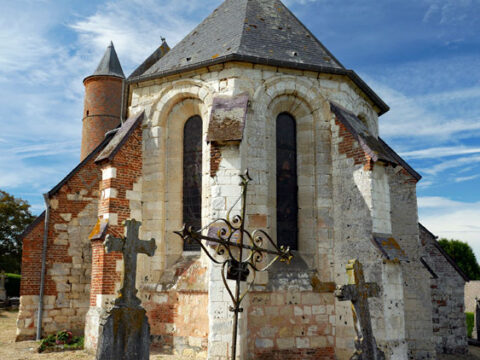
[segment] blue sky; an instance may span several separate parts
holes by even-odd
[[[391,111],[380,118],[381,136],[424,177],[418,185],[419,213],[420,221],[437,235],[469,241],[480,261],[480,18],[480,0],[341,0],[287,0],[286,4],[346,67],[354,70],[390,105]],[[21,0],[4,2],[0,16],[0,188],[30,201],[35,214],[43,210],[41,194],[54,186],[79,162],[81,119],[83,104],[83,78],[92,73],[111,39],[114,43],[125,73],[129,73],[159,45],[162,35],[172,47],[219,4],[221,0],[150,0],[78,1]]]

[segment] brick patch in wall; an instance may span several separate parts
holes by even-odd
[[[216,143],[211,143],[210,150],[210,175],[211,177],[215,177],[220,165],[221,159],[221,155],[220,146]]]
[[[339,129],[338,137],[342,139],[338,146],[338,150],[340,154],[343,154],[350,158],[354,160],[354,165],[363,164],[364,166],[364,170],[369,171],[373,170],[373,165],[374,163],[370,156],[368,156],[358,143],[358,142],[350,131],[335,117],[335,122]]]

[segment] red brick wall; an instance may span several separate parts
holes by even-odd
[[[83,122],[82,134],[81,155],[82,160],[101,143],[104,138],[106,132],[115,128],[120,123],[122,88],[122,79],[114,77],[98,76],[87,77],[84,82],[85,88],[85,92]]]
[[[127,197],[127,191],[133,189],[133,185],[137,182],[142,172],[142,135],[141,124],[139,124],[111,161],[106,161],[101,164],[102,168],[112,167],[116,169],[116,177],[100,181],[100,191],[110,188],[117,189],[117,196],[113,198],[102,198],[99,204],[99,216],[109,213],[113,213],[118,215],[118,225],[109,224],[108,233],[118,237],[124,236],[124,229],[122,222],[130,218],[130,206]],[[121,276],[121,272],[116,272],[116,261],[122,259],[122,254],[119,252],[113,252],[107,255],[102,244],[103,240],[94,240],[92,243],[92,257],[93,261],[92,274],[92,280],[90,298],[90,306],[96,306],[96,295],[101,294],[115,294],[115,284],[119,283]]]
[[[43,217],[23,240],[22,266],[21,271],[22,277],[20,291],[21,296],[24,295],[38,295],[40,287],[41,261],[40,261],[42,254],[42,249],[44,229],[44,217]]]
[[[338,150],[340,154],[345,154],[349,158],[353,159],[355,165],[362,164],[364,165],[365,170],[373,170],[373,162],[371,158],[366,154],[350,131],[336,118],[335,121],[336,124],[339,128],[339,137],[343,139],[338,145]]]

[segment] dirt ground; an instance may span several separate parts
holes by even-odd
[[[48,360],[52,359],[73,360],[94,360],[94,356],[88,354],[84,351],[79,350],[75,351],[41,354],[35,352],[39,344],[35,341],[25,341],[15,343],[16,321],[17,311],[6,311],[0,309],[0,359],[17,360]],[[465,356],[453,355],[441,355],[436,360],[480,360],[480,348],[470,346],[470,355]],[[151,354],[150,360],[176,360],[185,359],[185,357],[167,355]]]
[[[17,311],[7,311],[0,309],[0,360],[52,360],[56,359],[69,360],[94,360],[94,356],[88,354],[81,350],[64,352],[40,354],[36,351],[38,347],[38,342],[34,341],[29,341],[15,342],[16,324]],[[184,359],[186,358],[170,355],[151,354],[150,360],[177,360]]]

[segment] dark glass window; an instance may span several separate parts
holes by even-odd
[[[202,174],[202,121],[201,117],[197,115],[188,119],[184,126],[183,157],[183,221],[187,226],[191,226],[197,230],[201,228]],[[184,250],[199,250],[200,246],[194,243],[189,244],[186,241],[183,246]]]
[[[296,125],[295,120],[289,113],[282,113],[278,115],[276,122],[276,162],[277,216],[277,244],[288,246],[293,250],[298,250],[298,199],[297,176],[296,137]]]

